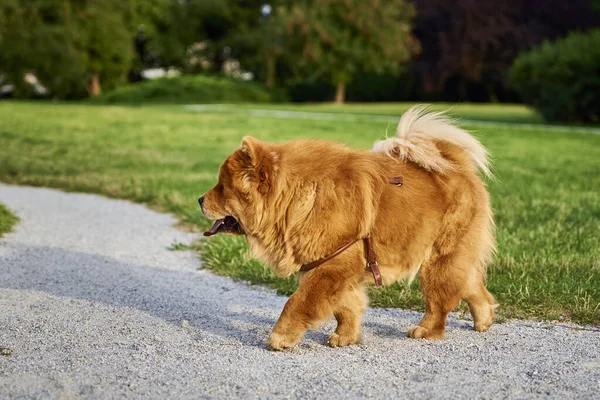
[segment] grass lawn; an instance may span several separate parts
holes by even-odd
[[[374,140],[384,137],[387,126],[386,122],[284,119],[252,116],[245,112],[218,112],[196,113],[172,106],[138,107],[63,105],[3,102],[0,107],[0,181],[63,188],[67,190],[90,192],[142,202],[175,214],[184,222],[203,228],[208,225],[197,208],[197,197],[214,185],[220,162],[238,146],[243,135],[252,135],[264,140],[279,141],[303,137],[317,137],[343,142],[353,147],[370,148]],[[600,135],[551,131],[546,132],[474,125],[477,135],[492,152],[497,180],[488,182],[496,216],[499,253],[489,272],[489,287],[501,305],[499,311],[502,317],[562,318],[584,323],[600,324],[600,147]],[[267,284],[282,293],[290,294],[295,284],[293,279],[279,280],[249,256],[242,239],[217,235],[199,245],[206,266],[216,272],[255,283]],[[390,287],[371,290],[372,306],[423,309],[423,301],[416,282],[409,288],[403,282]],[[520,121],[519,112],[488,106],[490,115],[505,115],[507,120]],[[355,106],[349,106],[343,112],[354,112]]]
[[[0,238],[6,233],[11,232],[13,227],[18,221],[18,217],[13,214],[6,206],[0,203]]]
[[[474,121],[487,121],[538,124],[544,123],[542,117],[534,110],[524,105],[516,104],[505,104],[501,105],[473,103],[437,103],[430,106],[433,111],[449,111],[450,115],[462,119]],[[347,113],[392,116],[399,116],[415,103],[349,103],[342,106],[333,103],[295,104],[275,103],[277,104],[245,104],[237,106],[243,108],[287,110],[295,111],[333,113]]]

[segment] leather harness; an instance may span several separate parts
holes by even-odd
[[[307,264],[303,265],[300,269],[301,272],[307,272],[312,270],[332,259],[346,250],[360,240],[363,240],[365,247],[365,253],[367,262],[366,265],[366,270],[372,272],[376,286],[382,286],[382,277],[378,265],[378,259],[373,247],[373,243],[370,234],[360,239],[352,240],[340,247],[332,253],[322,258]],[[399,176],[389,178],[389,183],[393,184],[399,187],[403,185],[403,179]]]

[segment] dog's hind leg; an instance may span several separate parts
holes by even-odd
[[[463,281],[464,271],[452,256],[443,256],[432,262],[428,263],[421,268],[420,279],[421,289],[426,299],[426,311],[424,316],[417,326],[410,328],[407,335],[412,338],[439,339],[443,339],[445,331],[446,321],[447,314],[459,305],[462,297]]]
[[[496,305],[495,300],[492,294],[488,292],[484,285],[484,280],[480,273],[474,271],[474,275],[470,283],[464,299],[467,303],[474,321],[474,330],[481,332],[486,331],[492,324],[494,320]]]
[[[337,327],[335,331],[329,338],[328,342],[331,347],[345,346],[359,343],[361,338],[360,332],[363,314],[367,306],[368,299],[365,291],[364,284],[360,283],[348,288],[342,295],[338,305],[334,312],[334,315],[337,321]]]
[[[422,291],[426,298],[426,311],[425,315],[418,325],[409,330],[408,335],[413,338],[442,339],[444,334],[447,313],[457,307],[461,300],[465,300],[468,304],[474,320],[474,329],[481,332],[487,330],[492,324],[494,320],[494,311],[496,307],[494,298],[487,290],[484,285],[485,278],[481,268],[477,268],[477,262],[464,248],[460,248],[455,252],[445,256],[439,256],[433,261],[422,267],[420,279]]]
[[[474,321],[474,330],[481,332],[485,331],[492,325],[495,315],[495,310],[497,306],[493,295],[487,291],[485,287],[486,273],[486,265],[491,261],[494,250],[493,227],[490,216],[483,228],[475,237],[480,239],[480,249],[479,254],[475,254],[476,257],[474,261],[470,263],[469,278],[466,283],[464,291],[463,298],[467,303]],[[476,240],[473,237],[471,241]]]

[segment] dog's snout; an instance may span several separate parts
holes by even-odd
[[[201,208],[203,206],[204,200],[204,196],[201,196],[198,200],[198,202]]]

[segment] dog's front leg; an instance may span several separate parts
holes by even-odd
[[[280,350],[293,347],[301,338],[307,329],[315,326],[334,315],[341,299],[350,286],[356,285],[361,276],[360,269],[358,274],[354,273],[348,269],[342,270],[336,269],[334,265],[325,265],[307,273],[303,278],[297,290],[288,300],[267,342],[271,349]]]
[[[310,328],[312,317],[307,313],[305,301],[301,297],[299,288],[288,300],[277,322],[274,327],[270,336],[267,341],[268,346],[274,350],[282,350],[293,347],[301,338],[307,329]]]
[[[332,347],[340,347],[359,343],[361,339],[361,324],[363,315],[368,303],[368,299],[366,294],[364,285],[361,283],[356,285],[350,286],[343,293],[334,312],[334,315],[338,324],[334,333],[331,334],[328,340],[328,344]]]

